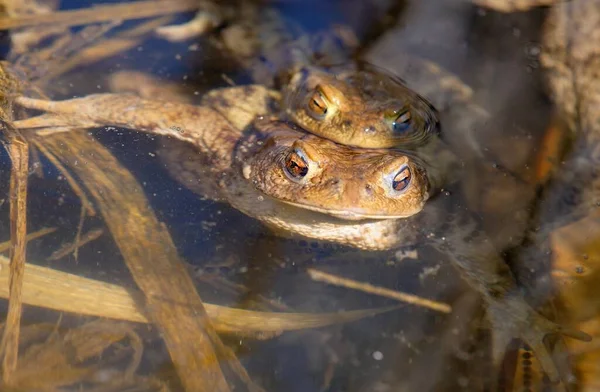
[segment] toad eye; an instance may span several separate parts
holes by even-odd
[[[294,150],[289,153],[286,157],[284,161],[284,170],[289,177],[293,180],[300,180],[304,178],[308,173],[309,168],[307,161],[302,154],[298,151]]]
[[[411,119],[411,114],[409,110],[405,110],[398,112],[398,114],[393,121],[392,124],[394,131],[399,132],[403,132],[407,131],[410,127],[412,118]]]
[[[398,192],[402,192],[406,190],[410,183],[412,176],[409,166],[405,166],[395,175],[392,181],[392,186],[394,190]]]
[[[326,115],[328,110],[327,101],[325,95],[320,88],[317,88],[312,95],[309,100],[307,105],[309,110],[314,114],[318,116],[322,116]]]

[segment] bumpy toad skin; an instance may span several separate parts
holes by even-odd
[[[38,117],[16,122],[15,126],[24,130],[28,128],[121,126],[155,134],[172,136],[194,146],[193,159],[202,158],[199,162],[218,189],[223,199],[235,208],[273,228],[298,235],[340,243],[363,249],[379,250],[397,247],[419,236],[447,255],[474,289],[480,292],[488,307],[488,315],[494,329],[495,363],[499,364],[504,349],[513,338],[518,337],[531,346],[553,382],[559,380],[559,374],[543,340],[549,334],[558,333],[589,341],[589,336],[579,331],[569,330],[556,325],[534,311],[525,301],[509,268],[472,218],[455,203],[444,203],[444,198],[436,198],[420,213],[404,219],[387,219],[356,222],[335,217],[282,202],[259,191],[243,174],[247,153],[261,144],[255,141],[244,142],[245,130],[235,127],[214,109],[142,99],[133,95],[100,94],[72,100],[56,102],[22,98],[15,99],[17,103],[27,108],[42,110],[49,113]],[[264,90],[253,87],[240,89],[234,95],[246,103],[254,102],[256,116],[270,114],[270,100]],[[225,111],[235,114],[230,102],[223,102]],[[240,149],[248,149],[240,154],[235,153]]]
[[[292,75],[284,91],[283,105],[286,115],[294,122],[310,132],[345,145],[369,148],[388,148],[392,147],[413,148],[424,145],[433,137],[438,136],[440,129],[436,111],[428,101],[404,85],[401,81],[375,69],[337,69],[329,71],[308,67],[302,67]]]
[[[403,218],[419,213],[428,198],[429,183],[424,169],[404,154],[382,150],[362,150],[340,145],[328,140],[307,133],[281,121],[263,120],[255,124],[256,129],[266,136],[259,147],[244,159],[244,176],[251,181],[259,191],[289,204],[350,220]]]
[[[275,228],[306,236],[345,243],[364,249],[386,249],[406,238],[405,234],[395,233],[396,227],[393,221],[378,223],[368,222],[364,227],[351,225],[348,220],[375,218],[386,219],[411,216],[421,211],[429,195],[427,178],[421,166],[399,153],[390,155],[387,151],[374,151],[368,154],[292,129],[288,124],[264,119],[255,129],[249,122],[258,114],[269,114],[273,108],[273,97],[269,90],[256,86],[225,90],[223,96],[211,95],[204,100],[207,107],[148,100],[127,94],[98,94],[72,100],[55,102],[23,98],[17,99],[21,105],[46,111],[48,114],[20,121],[16,125],[22,129],[44,128],[61,130],[65,127],[92,127],[110,124],[173,137],[196,147],[192,172],[202,180],[191,187],[218,200],[226,201],[243,212]],[[323,166],[320,176],[321,185],[293,187],[292,181],[277,189],[267,176],[260,178],[259,171],[282,167],[271,165],[267,158],[280,153],[281,141],[292,144],[297,140],[308,150],[329,154],[337,159],[322,160],[325,156],[315,157]],[[228,98],[231,93],[248,105],[232,106]],[[185,158],[179,155],[181,172],[191,172]],[[395,177],[401,190],[385,189],[386,184],[391,187]],[[343,182],[348,192],[341,193],[334,184]],[[359,190],[365,190],[372,186],[370,197],[361,196]],[[235,126],[219,113],[230,114]],[[360,177],[356,173],[370,173],[371,176]],[[372,173],[378,167],[382,173]]]

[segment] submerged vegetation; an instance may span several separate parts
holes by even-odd
[[[143,0],[72,8],[50,0],[0,0],[0,24],[9,47],[0,68],[0,115],[5,152],[5,185],[0,207],[6,257],[0,255],[0,296],[6,300],[0,350],[2,391],[345,391],[537,389],[550,385],[557,390],[594,390],[598,384],[597,316],[598,204],[598,79],[593,34],[600,30],[599,0],[497,2],[493,0],[337,2]],[[331,134],[359,124],[360,132]],[[366,81],[355,75],[379,75]]]

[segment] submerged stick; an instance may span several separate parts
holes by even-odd
[[[226,392],[230,390],[223,374],[213,347],[215,341],[218,345],[219,338],[210,322],[194,284],[187,271],[166,228],[156,217],[150,208],[142,187],[130,173],[120,165],[107,149],[83,132],[74,132],[69,134],[59,134],[44,138],[43,143],[48,150],[78,176],[93,197],[137,285],[144,294],[143,299],[149,317],[157,326],[161,332],[177,372],[186,391]]]
[[[54,232],[56,231],[56,227],[53,227],[49,228],[44,228],[32,233],[28,234],[26,237],[26,241],[28,242]],[[11,246],[11,242],[10,240],[5,242],[0,243],[0,253],[10,250]]]
[[[311,268],[307,270],[310,277],[314,280],[357,290],[371,294],[377,295],[393,299],[445,313],[450,313],[452,309],[450,305],[409,294],[376,286],[370,284],[349,279],[330,274]]]
[[[8,385],[17,368],[19,338],[22,309],[22,303],[21,294],[25,260],[27,230],[26,225],[26,211],[29,153],[28,144],[14,127],[12,123],[13,117],[12,102],[14,94],[18,89],[19,83],[5,62],[1,62],[0,67],[0,130],[4,139],[8,141],[5,146],[11,160],[11,168],[9,198],[10,202],[10,275],[8,285],[9,303],[5,326],[0,344],[0,352],[2,356],[2,383]]]
[[[10,251],[9,303],[5,326],[0,346],[2,354],[2,379],[4,384],[9,384],[17,368],[20,323],[22,312],[22,289],[26,252],[26,237],[27,233],[26,222],[27,181],[28,177],[28,143],[16,134],[10,136],[10,143],[7,147],[12,164],[10,180],[10,229],[12,245]]]
[[[25,267],[26,272],[23,288],[23,303],[29,305],[78,314],[141,323],[150,323],[146,314],[136,301],[136,292],[121,286],[78,276],[57,270],[28,263]],[[216,330],[223,333],[233,333],[252,336],[267,333],[276,334],[280,332],[323,327],[336,324],[354,321],[392,310],[398,307],[388,307],[329,313],[268,312],[239,309],[205,303],[205,308]],[[8,298],[8,272],[9,260],[0,255],[0,298]]]
[[[67,243],[63,245],[58,249],[51,254],[47,259],[47,261],[56,261],[72,253],[76,254],[75,255],[75,259],[77,259],[76,253],[79,248],[86,244],[99,238],[104,232],[104,230],[100,228],[95,228],[82,235],[77,238],[71,243]]]

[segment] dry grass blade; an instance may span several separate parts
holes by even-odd
[[[15,68],[25,72],[29,81],[37,79],[40,73],[44,74],[46,69],[61,61],[65,58],[83,49],[107,34],[111,30],[119,25],[120,21],[114,21],[102,24],[86,26],[78,32],[74,34],[67,32],[58,36],[48,44],[40,47],[36,47],[35,51],[30,50],[25,54],[15,54],[10,56],[11,61],[13,61]]]
[[[61,311],[142,323],[149,323],[147,316],[136,301],[135,293],[120,286],[77,276],[60,271],[28,263],[25,268],[26,272],[23,289],[23,303]],[[391,307],[321,314],[265,312],[237,309],[205,303],[205,308],[216,330],[222,332],[241,334],[250,336],[265,333],[279,333],[285,331],[322,327],[340,323],[355,321],[362,318],[369,317],[398,308]],[[0,255],[0,297],[8,298],[8,259]]]
[[[354,289],[368,293],[394,299],[415,305],[424,307],[444,313],[450,313],[452,309],[449,305],[409,294],[371,285],[371,284],[360,282],[330,274],[313,269],[308,269],[308,273],[313,280],[324,282],[335,285]]]
[[[9,304],[5,327],[0,345],[2,356],[2,382],[9,385],[12,377],[16,371],[17,367],[20,323],[22,311],[22,289],[26,252],[26,236],[27,232],[26,223],[27,180],[28,176],[28,144],[16,134],[11,134],[10,143],[7,147],[12,164],[10,182],[10,229],[12,245],[10,249],[10,278],[8,283],[9,289]]]
[[[144,300],[149,316],[160,330],[182,383],[187,391],[230,391],[224,377],[212,345],[221,343],[214,329],[193,284],[166,228],[157,219],[149,206],[142,187],[128,171],[121,167],[117,160],[101,145],[85,133],[74,132],[68,135],[60,134],[44,138],[43,145],[79,177],[95,200],[111,233],[117,244],[136,283],[144,294]]]
[[[91,8],[76,10],[62,11],[43,14],[23,16],[14,18],[0,18],[0,30],[24,27],[47,25],[76,26],[94,23],[121,20],[140,19],[194,10],[198,8],[200,2],[196,0],[173,0],[169,1],[159,0],[150,0],[148,1],[138,1],[121,4],[96,6]]]
[[[26,236],[26,241],[28,242],[35,239],[39,238],[56,231],[56,228],[45,228],[32,233],[31,233]],[[11,246],[11,242],[10,240],[5,242],[0,243],[0,253],[10,250]]]
[[[37,85],[41,86],[45,85],[57,77],[68,72],[77,67],[90,64],[118,54],[128,50],[138,45],[143,40],[143,36],[153,31],[158,27],[163,25],[171,20],[171,17],[161,17],[144,23],[122,32],[116,37],[98,42],[79,51],[73,56],[63,61],[57,66],[50,69],[37,81]]]

